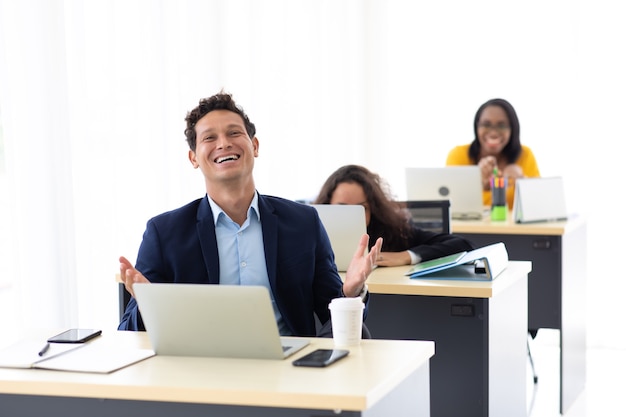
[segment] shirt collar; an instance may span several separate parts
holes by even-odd
[[[218,220],[221,215],[227,216],[226,214],[218,204],[213,201],[211,197],[207,193],[207,198],[211,209],[213,213],[214,224],[217,225]],[[255,214],[259,222],[260,220],[260,212],[258,208],[258,194],[256,189],[248,211],[248,217],[250,217],[251,212]]]

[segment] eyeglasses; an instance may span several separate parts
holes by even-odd
[[[484,122],[486,123],[481,123],[477,126],[481,129],[490,130],[495,130],[499,133],[503,133],[511,129],[512,128],[508,125],[503,123],[501,123],[494,125],[488,122]]]

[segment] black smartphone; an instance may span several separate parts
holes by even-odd
[[[49,338],[47,341],[53,343],[83,343],[96,337],[100,335],[102,331],[95,329],[89,329],[73,328],[75,329],[70,329],[54,336]]]
[[[318,349],[300,358],[293,361],[293,365],[297,366],[318,367],[325,367],[345,357],[349,354],[349,350],[335,349]]]

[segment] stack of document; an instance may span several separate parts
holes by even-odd
[[[494,280],[501,272],[505,270],[508,264],[508,253],[503,242],[499,242],[494,244],[489,245],[470,251],[463,252],[419,263],[410,268],[405,274],[411,278],[437,279],[482,280]]]

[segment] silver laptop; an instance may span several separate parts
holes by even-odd
[[[137,303],[153,348],[157,355],[211,357],[265,359],[284,359],[309,344],[309,339],[280,337],[268,289],[260,286],[245,286],[198,284],[139,283],[133,286]]]
[[[465,166],[427,167],[411,167],[405,169],[406,180],[407,200],[437,200],[446,199],[450,200],[450,211],[452,219],[482,219],[484,212],[480,169],[477,165]]]
[[[363,206],[359,205],[322,204],[318,205],[313,205],[317,210],[321,220],[328,235],[335,257],[336,266],[339,272],[346,272],[351,261],[358,246],[361,236],[366,233],[365,211]]]

